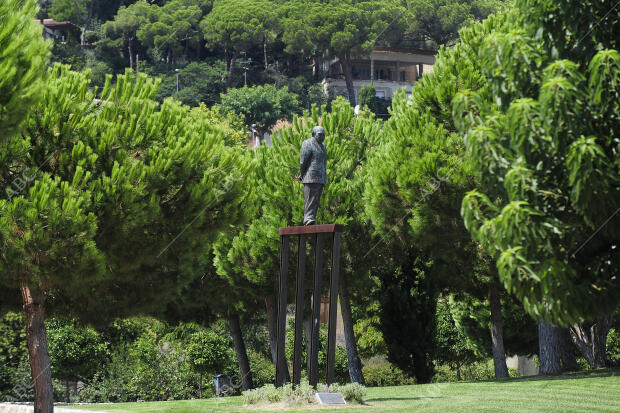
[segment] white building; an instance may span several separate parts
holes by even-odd
[[[50,39],[64,43],[68,40],[70,36],[74,36],[77,40],[76,36],[80,33],[80,28],[74,24],[68,21],[57,22],[50,18],[45,19],[38,19],[36,20],[38,23],[43,25],[43,37],[46,39]]]
[[[404,87],[409,95],[415,82],[425,73],[431,72],[435,61],[435,52],[425,50],[375,46],[368,58],[362,58],[354,59],[352,63],[353,84],[357,101],[361,87],[374,83],[377,97],[391,99],[397,90]],[[323,82],[326,93],[332,96],[344,96],[348,98],[348,94],[339,59],[334,59],[329,62],[328,75]]]

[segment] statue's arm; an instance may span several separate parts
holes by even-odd
[[[310,150],[308,148],[305,142],[303,143],[301,148],[300,157],[300,175],[302,179],[305,174],[310,163],[312,154]]]

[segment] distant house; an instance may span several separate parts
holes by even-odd
[[[432,72],[432,68],[435,61],[435,52],[418,49],[387,47],[374,46],[369,57],[357,59],[352,61],[353,84],[357,101],[361,88],[372,83],[375,87],[377,97],[391,99],[397,90],[404,87],[408,96],[415,82],[425,73]],[[326,92],[332,96],[344,96],[348,98],[348,94],[339,59],[332,59],[328,64],[327,70],[328,74],[323,83]]]
[[[80,28],[74,24],[68,21],[57,22],[50,18],[46,19],[36,19],[38,23],[43,25],[43,37],[46,39],[51,39],[55,41],[64,43],[71,38],[79,39]]]

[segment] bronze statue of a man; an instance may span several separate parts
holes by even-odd
[[[325,145],[323,143],[325,136],[325,129],[321,126],[315,126],[312,131],[312,138],[305,140],[302,144],[300,156],[300,180],[304,185],[304,196],[305,204],[303,225],[312,225],[316,224],[316,215],[324,185],[326,184],[326,168],[327,154]]]

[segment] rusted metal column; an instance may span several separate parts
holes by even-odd
[[[300,235],[299,240],[297,269],[296,290],[295,313],[295,326],[294,347],[293,370],[293,377],[292,381],[296,386],[300,383],[301,374],[303,322],[304,296],[304,285],[306,258],[306,235]]]
[[[327,368],[326,384],[331,385],[334,381],[335,356],[336,348],[336,336],[337,318],[339,278],[340,244],[341,234],[342,233],[336,232],[333,234],[332,255],[332,265],[330,279],[329,319],[328,330]]]
[[[286,318],[287,296],[287,283],[288,271],[289,251],[290,247],[288,234],[281,237],[281,246],[279,292],[278,313],[277,338],[276,349],[276,386],[282,386],[284,383],[284,369],[287,369],[284,354],[285,348]]]
[[[324,236],[317,233],[315,247],[315,255],[314,282],[312,300],[311,338],[310,351],[310,361],[309,384],[314,387],[318,382],[318,350],[319,344],[320,322],[321,292],[323,257],[323,244]]]
[[[318,383],[318,356],[320,328],[321,294],[323,259],[323,250],[326,234],[333,234],[332,253],[332,269],[330,279],[330,314],[328,340],[328,383],[332,383],[334,376],[335,352],[335,340],[338,294],[338,283],[340,252],[340,242],[343,226],[336,224],[289,227],[280,228],[279,233],[281,237],[280,273],[278,303],[276,351],[276,386],[284,385],[287,367],[285,356],[286,321],[288,269],[290,249],[290,236],[299,236],[298,260],[297,264],[295,326],[293,372],[292,380],[294,384],[299,384],[301,375],[302,355],[303,311],[304,286],[306,257],[306,243],[309,235],[316,234],[315,253],[315,263],[313,283],[312,306],[312,317],[310,325],[310,338],[308,360],[309,372],[309,383],[315,387]]]

